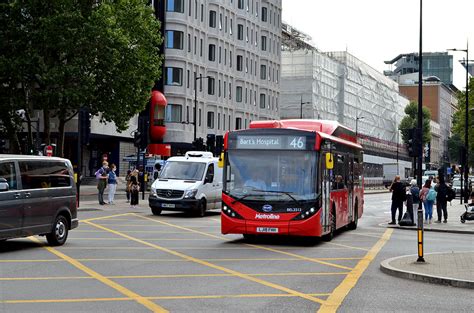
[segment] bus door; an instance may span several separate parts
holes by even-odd
[[[322,152],[320,160],[321,167],[320,165],[321,171],[320,175],[321,187],[320,186],[322,203],[321,212],[321,220],[323,232],[329,231],[329,219],[330,201],[330,197],[331,175],[332,169],[327,169],[326,164],[325,156],[327,152]]]
[[[348,173],[347,180],[348,178],[348,219],[347,221],[348,223],[352,221],[354,213],[354,162],[354,158],[352,155],[348,155],[346,159],[349,163],[347,167]]]

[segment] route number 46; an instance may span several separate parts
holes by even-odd
[[[295,149],[304,149],[305,147],[305,138],[301,137],[295,137],[290,143],[289,145]]]

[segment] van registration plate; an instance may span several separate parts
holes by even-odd
[[[262,227],[257,227],[256,230],[256,232],[261,233],[278,233],[278,228]]]
[[[161,207],[166,208],[175,208],[175,204],[162,203],[161,206]]]

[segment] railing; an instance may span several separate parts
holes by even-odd
[[[385,189],[383,178],[384,177],[364,177],[364,189]]]

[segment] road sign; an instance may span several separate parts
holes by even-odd
[[[49,146],[46,146],[45,151],[46,149],[46,155],[50,157],[53,155],[53,147],[51,145],[47,145]]]

